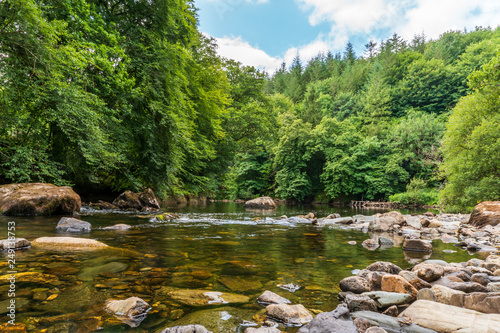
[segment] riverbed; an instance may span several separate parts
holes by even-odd
[[[336,212],[342,216],[371,215],[384,210],[356,210],[326,206],[280,206],[274,211],[245,210],[242,204],[228,203],[213,203],[208,205],[164,210],[180,215],[178,220],[163,223],[151,222],[147,215],[130,212],[105,212],[83,209],[81,218],[92,225],[92,232],[73,236],[95,239],[111,246],[113,250],[87,252],[79,252],[30,249],[16,252],[15,270],[19,272],[38,272],[58,277],[58,281],[38,281],[16,282],[16,323],[25,324],[28,331],[67,332],[156,332],[165,327],[197,323],[201,320],[212,320],[219,328],[219,332],[242,332],[248,323],[258,321],[264,313],[264,307],[256,303],[256,298],[266,290],[272,291],[315,312],[333,310],[338,303],[339,281],[352,274],[353,270],[363,268],[376,261],[390,261],[404,269],[413,265],[405,256],[399,245],[370,251],[360,244],[371,235],[342,226],[315,227],[309,223],[292,223],[279,219],[282,215],[291,216],[313,212],[320,218]],[[7,238],[7,221],[15,221],[17,236],[30,240],[44,236],[63,236],[54,230],[61,217],[12,217],[0,216],[0,239]],[[132,296],[140,297],[152,306],[145,320],[135,329],[103,311],[106,299],[124,299]],[[246,296],[247,301],[233,304],[198,307],[171,297],[172,291],[198,290],[217,291]],[[434,240],[431,258],[454,262],[467,261],[475,256],[453,245]],[[8,320],[7,311],[9,284],[0,287],[0,311],[3,325]],[[101,229],[119,223],[131,225],[131,229],[121,231]],[[7,265],[7,253],[2,252],[1,276],[11,270]],[[294,293],[280,287],[291,282],[301,287]],[[280,328],[293,333],[297,328]],[[416,211],[400,211],[406,215]]]

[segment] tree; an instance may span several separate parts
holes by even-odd
[[[443,143],[444,162],[442,166],[443,173],[446,178],[446,186],[440,194],[440,201],[453,209],[470,209],[479,202],[487,200],[500,200],[500,56],[498,55],[480,70],[470,75],[469,80],[469,86],[473,91],[470,95],[462,97],[454,109],[448,123]]]
[[[353,46],[351,42],[348,42],[345,49],[344,53],[344,57],[343,60],[348,64],[354,64],[354,63],[356,59],[356,55]]]
[[[362,108],[362,115],[368,123],[372,123],[380,121],[382,118],[390,115],[390,110],[391,94],[389,86],[386,83],[385,77],[382,66],[376,61],[373,66],[363,92],[361,96],[360,105]]]
[[[366,44],[365,45],[365,54],[367,58],[371,59],[376,55],[376,51],[377,43],[372,40],[371,40]]]

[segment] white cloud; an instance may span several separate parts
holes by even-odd
[[[416,34],[423,32],[429,37],[435,39],[448,30],[457,29],[461,30],[465,27],[472,29],[476,26],[491,26],[495,28],[500,22],[500,0],[484,0],[480,1],[468,0],[335,0],[297,0],[300,6],[309,16],[310,25],[317,25],[325,22],[331,25],[331,30],[328,39],[331,46],[338,49],[348,40],[357,35],[376,34],[376,31],[383,32],[388,30],[398,33],[406,39],[410,39]]]
[[[254,67],[273,73],[282,63],[283,59],[276,57],[272,57],[262,50],[249,44],[240,37],[225,37],[216,39],[218,46],[218,54],[224,57],[238,61],[245,65]]]

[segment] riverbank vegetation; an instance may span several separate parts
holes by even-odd
[[[480,201],[500,199],[500,102],[499,29],[477,27],[474,31],[447,31],[435,40],[429,40],[421,33],[408,42],[396,34],[384,41],[367,43],[365,54],[356,55],[350,42],[343,53],[320,54],[306,63],[298,57],[271,74],[217,56],[215,42],[197,31],[196,9],[193,2],[180,0],[149,1],[45,0],[4,1],[0,8],[0,183],[39,181],[74,185],[82,189],[110,189],[116,191],[153,187],[160,197],[175,194],[207,195],[218,198],[249,198],[266,194],[296,201],[397,200],[401,202],[435,204],[440,191],[440,202],[456,209],[471,207]]]

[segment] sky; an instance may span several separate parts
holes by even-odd
[[[351,41],[358,56],[363,54],[365,44],[372,40],[378,43],[396,33],[409,41],[415,35],[424,33],[428,39],[436,39],[443,33],[450,30],[474,30],[476,26],[491,27],[496,28],[500,23],[500,0],[495,0],[195,0],[195,5],[198,9],[199,27],[200,32],[216,38],[220,55],[266,71],[272,74],[285,61],[288,67],[298,54],[304,63],[321,52],[343,52],[347,43]]]

